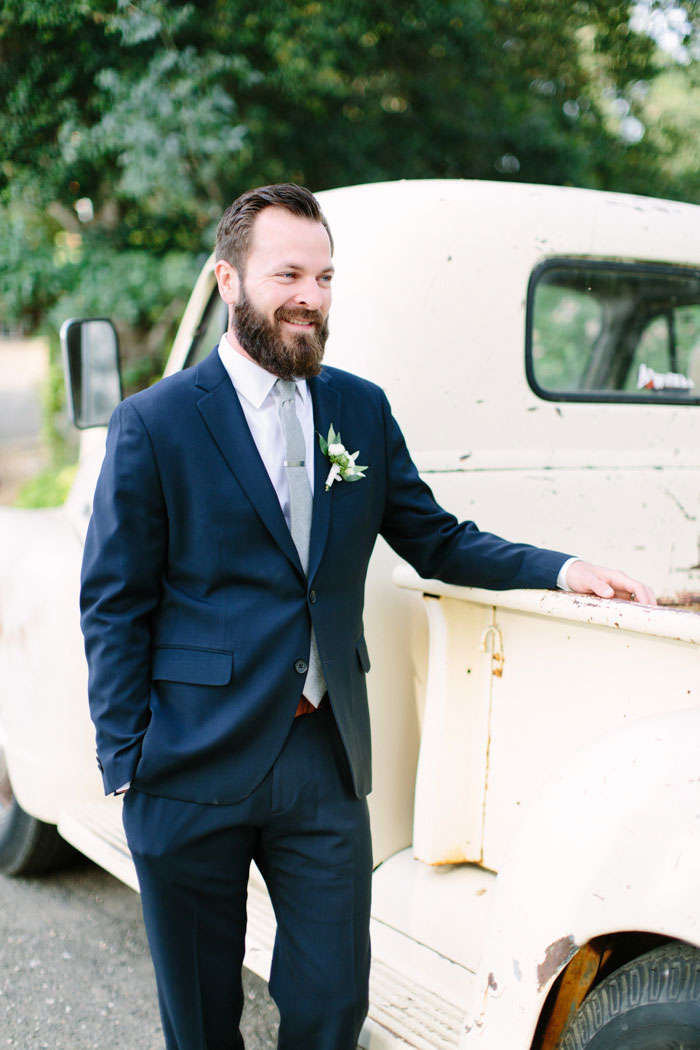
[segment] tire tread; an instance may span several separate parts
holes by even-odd
[[[0,829],[0,872],[12,876],[28,876],[44,874],[64,866],[75,856],[75,851],[59,834],[55,826],[38,820],[27,814],[14,799],[10,811],[4,814]]]
[[[611,974],[591,992],[565,1030],[557,1046],[557,1050],[587,1050],[596,1036],[609,1024],[628,1012],[641,1007],[675,1003],[697,1006],[698,1024],[698,1045],[700,1045],[700,952],[689,945],[673,942],[655,949],[633,960]]]

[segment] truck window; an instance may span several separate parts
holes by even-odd
[[[700,270],[691,268],[561,259],[547,261],[534,270],[529,284],[527,306],[526,367],[529,383],[538,395],[549,400],[604,401],[648,403],[700,404]]]
[[[193,336],[192,343],[187,356],[185,367],[189,367],[198,363],[218,344],[222,335],[226,331],[228,324],[228,307],[219,296],[218,289],[215,284],[211,295],[204,310],[199,324]]]

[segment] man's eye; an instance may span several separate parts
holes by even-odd
[[[320,277],[320,281],[325,283],[330,284],[332,280],[332,276],[331,274],[327,274]]]

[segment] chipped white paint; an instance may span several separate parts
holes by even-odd
[[[559,970],[546,967],[547,947],[569,937],[578,946],[599,935],[620,930],[643,930],[700,945],[700,906],[697,895],[697,872],[700,861],[700,710],[690,709],[626,722],[576,751],[537,789],[516,830],[500,870],[482,964],[467,1013],[463,1047],[496,1050],[506,1046],[529,1048],[544,997]],[[490,973],[498,988],[488,991]]]

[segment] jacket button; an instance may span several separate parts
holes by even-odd
[[[314,589],[309,592],[309,601],[312,605],[313,604],[315,603],[317,599],[317,595]]]
[[[306,674],[308,670],[308,666],[307,662],[301,659],[299,659],[295,662],[294,667],[296,672],[301,675]]]

